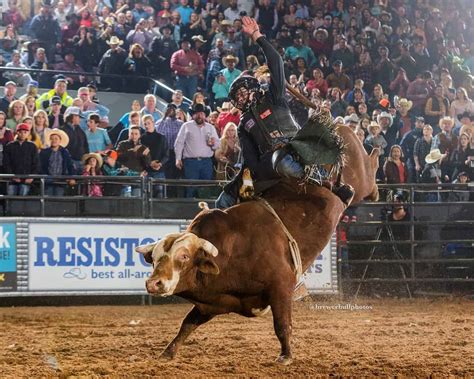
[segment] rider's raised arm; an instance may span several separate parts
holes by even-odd
[[[284,64],[282,59],[280,55],[277,51],[272,45],[266,38],[262,36],[257,41],[258,45],[262,48],[271,74],[271,81],[273,86],[272,91],[274,95],[279,97],[283,97],[285,93],[285,82],[286,82],[284,70]]]

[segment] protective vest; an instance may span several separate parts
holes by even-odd
[[[265,96],[261,101],[251,107],[250,110],[256,123],[255,127],[248,130],[253,137],[258,146],[261,153],[265,153],[269,151],[273,151],[287,144],[291,138],[295,136],[300,127],[296,122],[288,108],[282,105],[274,104]]]

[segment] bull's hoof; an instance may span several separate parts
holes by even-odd
[[[177,351],[173,349],[168,347],[160,354],[160,357],[161,359],[170,360],[174,359],[176,357]]]
[[[293,360],[291,356],[292,355],[281,355],[277,358],[276,362],[278,363],[286,366],[291,364]]]

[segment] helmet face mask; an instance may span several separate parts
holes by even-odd
[[[229,93],[229,97],[231,102],[234,106],[242,111],[246,111],[250,106],[253,98],[252,93],[260,90],[260,86],[258,80],[251,76],[246,76],[238,77],[232,84]]]

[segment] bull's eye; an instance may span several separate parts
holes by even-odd
[[[186,254],[182,254],[180,257],[181,262],[188,262],[190,259],[190,257]]]

